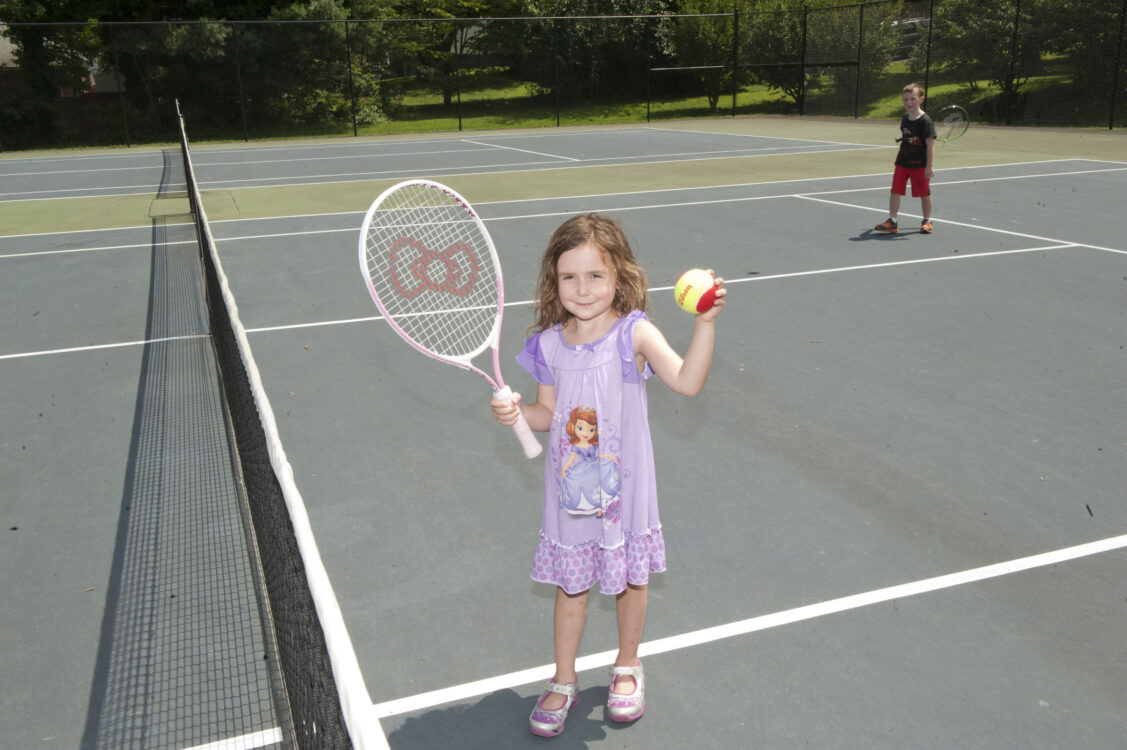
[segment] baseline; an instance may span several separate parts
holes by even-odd
[[[977,582],[1117,550],[1127,548],[1127,534],[1075,546],[843,597],[642,643],[639,649],[639,656],[649,656],[687,648],[877,604]],[[503,675],[372,705],[372,720],[377,720],[524,685],[551,678],[555,668],[552,663]],[[617,651],[611,650],[580,657],[577,661],[577,672],[612,665]]]

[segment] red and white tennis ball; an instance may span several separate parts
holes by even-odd
[[[717,288],[713,275],[702,269],[696,268],[684,272],[676,282],[674,293],[677,304],[686,311],[694,314],[706,312],[715,304]]]

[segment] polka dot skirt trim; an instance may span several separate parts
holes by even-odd
[[[535,554],[531,576],[534,581],[556,585],[569,594],[577,594],[591,589],[596,582],[600,583],[600,594],[617,595],[626,589],[627,584],[644,585],[648,583],[650,573],[660,573],[666,570],[665,546],[661,528],[653,528],[647,534],[627,535],[624,544],[612,549],[601,548],[596,542],[573,547],[562,546],[542,536]]]

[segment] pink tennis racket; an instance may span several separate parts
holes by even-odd
[[[365,217],[359,239],[359,260],[371,297],[393,330],[415,349],[432,358],[473,372],[486,379],[498,400],[511,400],[512,390],[505,385],[500,371],[498,350],[504,303],[503,281],[498,255],[487,229],[469,203],[453,189],[429,180],[410,180],[389,187],[373,202]],[[542,448],[522,415],[514,428],[528,459],[538,455]],[[493,377],[472,364],[473,359],[490,347]]]

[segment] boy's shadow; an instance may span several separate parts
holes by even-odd
[[[860,234],[850,238],[850,241],[858,242],[871,240],[886,241],[893,241],[906,239],[906,233],[902,232],[893,233],[885,232],[880,232],[873,229],[867,229]]]
[[[502,690],[484,697],[475,704],[436,709],[408,719],[397,729],[387,735],[388,743],[392,750],[432,750],[436,748],[458,748],[462,750],[496,750],[500,748],[543,748],[546,740],[532,735],[528,727],[528,717],[539,698],[539,692],[534,696],[524,697],[511,690]],[[580,702],[569,712],[564,733],[550,740],[553,748],[577,749],[607,738],[607,725],[604,715],[604,704],[607,698],[607,689],[605,685],[580,690]]]

